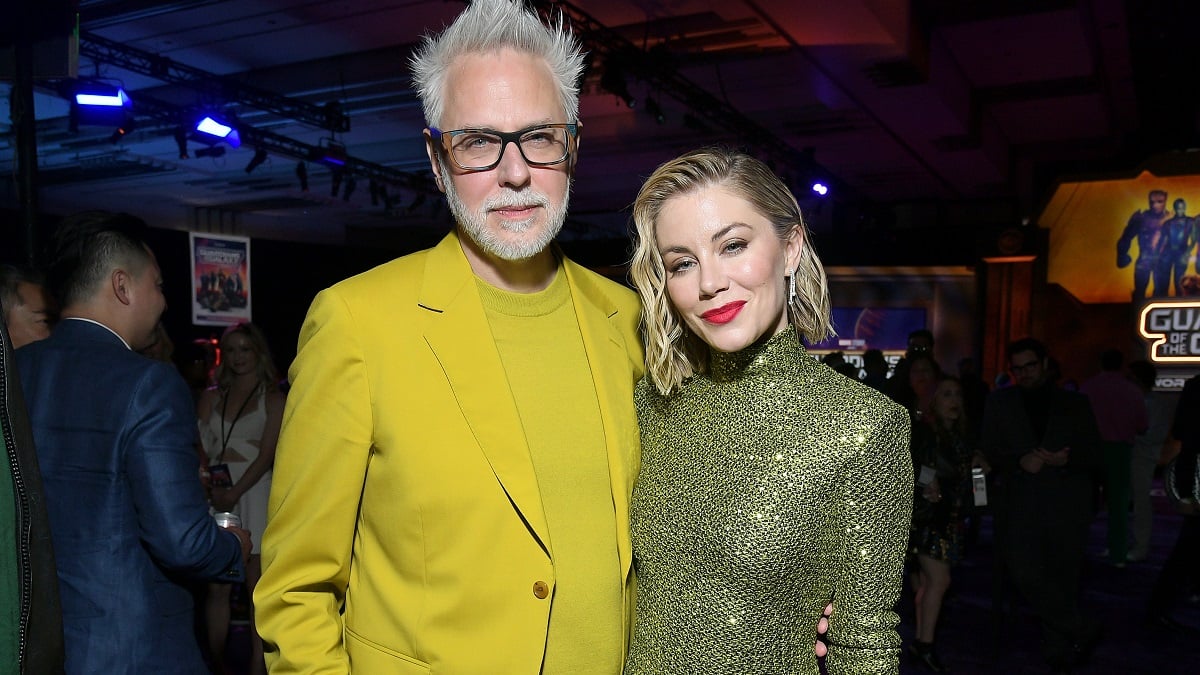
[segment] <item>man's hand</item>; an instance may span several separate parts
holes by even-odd
[[[829,623],[828,619],[831,615],[833,611],[833,604],[829,603],[825,608],[817,624],[817,638],[814,645],[814,652],[818,658],[824,658],[827,653],[827,645],[823,639],[829,628]]]
[[[1053,452],[1040,448],[1035,451],[1045,464],[1051,466],[1064,466],[1069,459],[1070,447],[1065,447],[1057,451]]]
[[[239,527],[231,527],[224,528],[237,535],[241,543],[243,567],[247,564],[252,548],[252,542],[250,532]]]
[[[1021,468],[1028,473],[1035,474],[1041,470],[1045,462],[1044,458],[1040,455],[1038,450],[1034,450],[1021,456],[1019,463]]]
[[[991,468],[990,464],[982,453],[982,452],[977,451],[973,454],[972,463],[972,468],[982,468],[985,474],[990,474]]]
[[[1117,258],[1117,268],[1124,268],[1128,266],[1132,261],[1131,256],[1127,253],[1118,253]]]

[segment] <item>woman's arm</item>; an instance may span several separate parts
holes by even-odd
[[[845,465],[838,507],[843,514],[838,525],[844,533],[839,552],[841,562],[835,582],[833,602],[836,610],[830,620],[827,666],[831,675],[898,673],[900,638],[896,629],[899,619],[893,608],[900,595],[903,563],[907,547],[914,483],[909,450],[910,432],[908,415],[901,407],[888,405],[886,409],[866,416],[878,425],[864,439]]]

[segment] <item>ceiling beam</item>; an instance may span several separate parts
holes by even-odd
[[[341,170],[348,176],[368,179],[406,189],[418,194],[441,195],[440,191],[427,174],[407,172],[346,154]],[[299,141],[289,137],[245,124],[235,123],[241,142],[245,145],[263,149],[270,153],[303,161],[315,161],[326,154],[328,148]],[[136,93],[134,99],[136,116],[156,120],[165,128],[179,128],[189,116],[190,110],[161,100],[145,93]],[[59,94],[64,90],[61,83],[39,82],[39,88]]]
[[[227,103],[238,103],[333,132],[349,132],[350,120],[336,101],[318,105],[289,97],[174,61],[168,57],[155,54],[91,33],[81,33],[79,43],[80,55],[136,73],[196,90]]]

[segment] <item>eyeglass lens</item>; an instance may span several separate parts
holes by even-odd
[[[498,134],[479,131],[467,131],[452,136],[449,147],[454,160],[460,165],[470,168],[486,167],[496,164],[499,160],[507,139]],[[547,127],[527,131],[521,134],[518,140],[520,150],[527,162],[538,164],[554,164],[566,158],[569,147],[567,129],[558,127]]]

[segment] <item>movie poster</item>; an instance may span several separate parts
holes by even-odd
[[[191,257],[192,321],[194,325],[212,325],[219,326],[251,320],[251,309],[249,280],[250,266],[250,240],[245,237],[190,233]]]
[[[1134,179],[1062,183],[1041,215],[1039,224],[1050,229],[1048,282],[1059,284],[1085,303],[1144,303],[1150,299],[1200,295],[1200,275],[1195,265],[1200,236],[1200,176],[1174,176],[1161,178],[1145,171]]]

